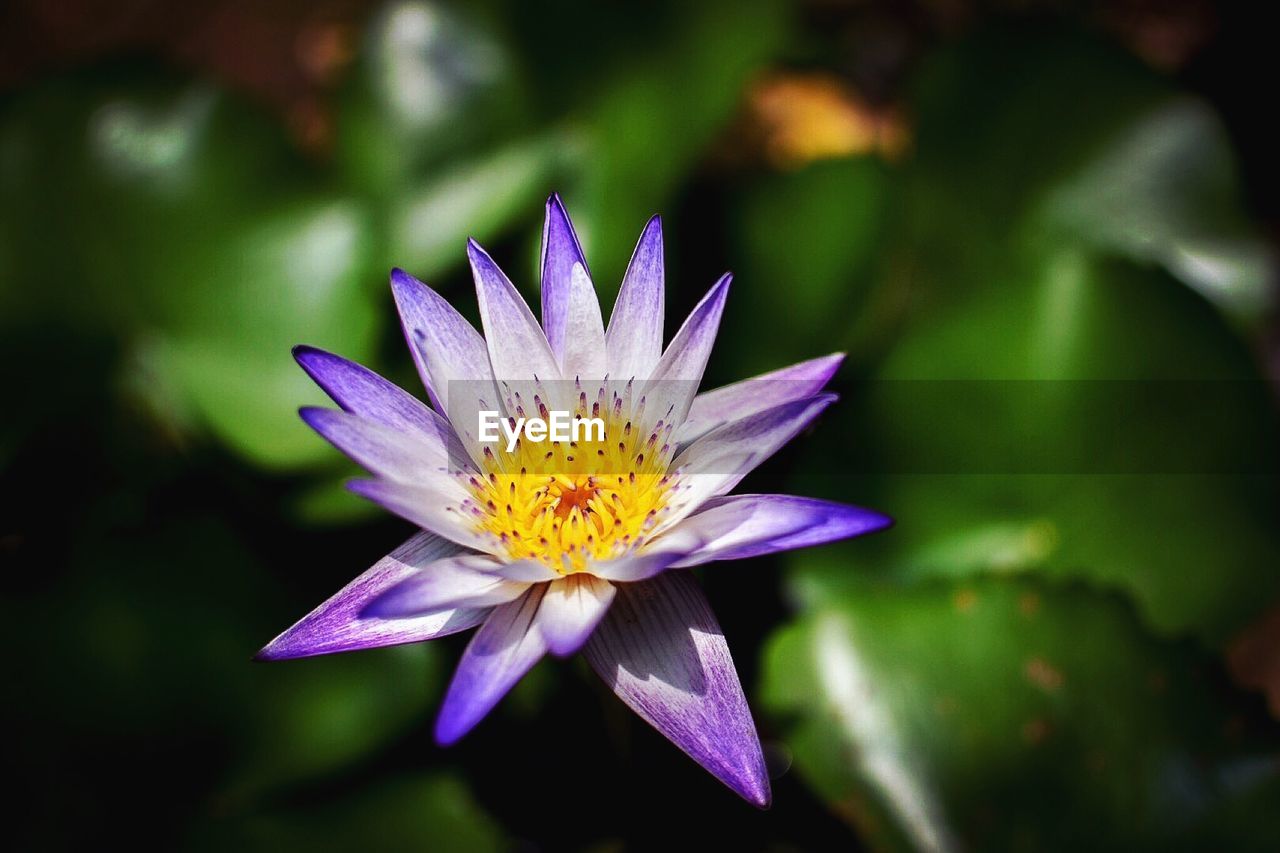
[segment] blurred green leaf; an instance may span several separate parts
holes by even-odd
[[[401,267],[422,278],[431,278],[466,261],[465,242],[469,236],[483,243],[496,237],[521,214],[533,216],[547,196],[552,174],[562,155],[563,138],[553,135],[521,142],[468,162],[451,164],[423,182],[405,190],[389,207],[388,259],[392,265]]]
[[[865,583],[854,591],[830,590],[820,578],[802,573],[797,582],[807,607],[798,623],[777,633],[766,651],[763,696],[766,708],[793,721],[788,737],[799,770],[829,804],[881,849],[1060,849],[1188,846],[1212,841],[1213,846],[1263,848],[1280,837],[1280,822],[1266,800],[1280,790],[1279,740],[1257,697],[1243,697],[1228,686],[1218,666],[1188,644],[1155,641],[1144,633],[1129,608],[1117,598],[1077,586],[992,578],[900,588]]]
[[[489,815],[479,808],[461,783],[443,774],[397,776],[342,796],[325,798],[317,802],[277,809],[243,818],[211,822],[189,841],[186,849],[265,851],[298,850],[321,851],[362,851],[395,853],[406,850],[446,850],[461,853],[483,853],[505,849],[502,835]]]
[[[1223,125],[1207,104],[1187,97],[1176,97],[1136,114],[1084,168],[1051,193],[1044,203],[1045,224],[1060,237],[1065,232],[1101,250],[1117,252],[1138,261],[1159,264],[1236,319],[1256,324],[1271,306],[1271,270],[1275,257],[1246,215],[1230,143]]]
[[[1051,241],[1080,243],[1094,251],[1161,265],[1238,320],[1257,322],[1269,304],[1267,274],[1271,256],[1245,210],[1230,144],[1220,120],[1203,102],[1175,93],[1168,82],[1121,49],[1082,34],[1027,26],[989,29],[931,58],[919,76],[916,98],[916,150],[910,177],[906,223],[922,255],[969,269],[998,261],[1007,235],[1047,231]]]
[[[345,82],[339,106],[337,162],[353,189],[393,199],[434,172],[443,161],[505,136],[525,125],[519,74],[506,47],[481,20],[442,3],[419,0],[400,0],[385,5],[376,15],[365,33],[357,64]]]
[[[1280,591],[1280,579],[1272,570],[1280,545],[1269,521],[1275,509],[1276,421],[1252,351],[1208,300],[1136,252],[1136,218],[1147,219],[1161,253],[1199,233],[1219,233],[1216,218],[1236,202],[1221,148],[1198,149],[1190,140],[1210,140],[1216,124],[1200,114],[1180,114],[1164,83],[1129,59],[1084,37],[1021,31],[988,32],[941,56],[922,77],[916,159],[904,172],[907,187],[886,240],[883,287],[903,309],[882,360],[870,366],[852,402],[838,407],[809,468],[819,491],[833,470],[869,475],[855,499],[891,513],[901,521],[894,535],[846,552],[858,565],[903,579],[993,571],[1033,571],[1094,581],[1133,594],[1145,618],[1163,632],[1190,631],[1221,644]],[[1189,155],[1181,178],[1158,182],[1149,163],[1137,164],[1125,191],[1099,164],[1132,162],[1138,141],[1155,139]],[[1158,183],[1177,196],[1177,202],[1141,196]],[[1070,119],[1052,105],[1071,104]],[[1164,151],[1148,159],[1166,164]]]
[[[143,739],[154,745],[155,756],[187,755],[185,767],[205,797],[215,789],[222,803],[243,809],[263,794],[339,771],[429,720],[428,706],[442,678],[436,650],[425,644],[276,664],[252,663],[253,653],[306,609],[292,612],[257,555],[250,554],[221,521],[177,517],[141,532],[120,532],[75,555],[70,592],[53,612],[38,610],[22,618],[35,621],[44,640],[42,657],[30,663],[58,672],[31,707],[40,725],[56,728],[70,750],[80,737]]]
[[[930,253],[952,252],[970,262],[990,250],[973,237],[999,240],[1038,203],[1046,189],[1080,169],[1138,115],[1168,96],[1169,84],[1121,48],[1068,29],[1027,26],[988,27],[973,36],[933,53],[917,75],[913,107],[915,129],[909,222],[941,244],[920,247]]]
[[[35,318],[48,317],[59,326],[86,327],[119,340],[125,368],[149,378],[127,384],[149,396],[149,407],[178,431],[197,420],[254,462],[277,467],[305,466],[330,455],[296,419],[296,405],[322,398],[291,361],[288,349],[304,340],[361,360],[371,352],[377,326],[370,266],[376,259],[369,211],[354,200],[325,190],[298,190],[306,170],[290,155],[279,127],[208,84],[158,80],[142,72],[107,73],[88,85],[77,78],[46,85],[12,104],[0,126],[0,183],[13,193],[22,215],[0,230],[15,233],[24,247],[16,290]]]
[[[0,214],[0,232],[22,249],[0,253],[10,266],[3,287],[27,308],[62,323],[126,333],[148,316],[150,306],[138,287],[140,277],[162,275],[170,257],[207,237],[207,222],[220,222],[300,173],[281,131],[268,119],[211,84],[178,80],[149,68],[124,65],[99,68],[92,73],[51,80],[23,91],[0,107],[0,185],[7,202]]]
[[[163,281],[154,282],[168,318],[147,345],[153,370],[170,372],[176,386],[219,437],[261,465],[297,466],[331,458],[330,448],[315,438],[295,414],[298,405],[326,400],[290,357],[290,347],[305,342],[360,360],[366,358],[374,343],[378,315],[369,281],[370,226],[363,208],[342,197],[318,196],[293,199],[254,219],[236,225],[174,261]]]
[[[966,300],[953,298],[917,314],[878,370],[859,386],[858,404],[840,407],[811,457],[819,491],[831,469],[870,474],[855,500],[889,512],[901,521],[893,535],[845,551],[857,564],[902,578],[990,571],[1038,571],[1062,577],[1081,577],[1130,592],[1154,625],[1165,631],[1194,630],[1210,641],[1222,643],[1280,591],[1274,570],[1277,543],[1269,518],[1277,499],[1266,473],[1275,463],[1275,425],[1264,385],[1245,348],[1204,300],[1155,273],[1066,253],[1044,257],[1040,270],[968,286]]]
[[[286,784],[310,780],[359,761],[397,737],[430,723],[429,701],[435,698],[442,674],[437,656],[422,644],[357,655],[297,662],[286,666],[258,667],[245,681],[249,691],[243,698],[244,706],[253,710],[244,732],[243,764],[233,768],[225,797],[245,797]]]
[[[822,354],[812,350],[815,341],[842,341],[850,317],[857,317],[868,290],[885,223],[889,175],[881,161],[866,157],[821,161],[798,171],[768,175],[750,183],[735,206],[733,266],[742,285],[736,289],[730,323],[736,315],[766,326],[734,335],[730,328],[721,343],[732,350],[732,362],[741,375],[754,375],[804,357]]]

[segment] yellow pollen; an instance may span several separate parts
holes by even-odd
[[[479,531],[496,537],[512,560],[535,559],[563,575],[585,570],[591,562],[616,558],[642,545],[661,518],[672,489],[667,469],[672,455],[670,423],[661,421],[641,430],[644,398],[634,407],[626,394],[615,393],[607,406],[603,387],[591,406],[585,393],[579,396],[575,414],[581,417],[600,417],[605,421],[604,440],[532,442],[522,435],[510,453],[503,442],[486,445],[482,473],[466,479],[475,500],[471,510]],[[518,401],[508,407],[515,412]]]

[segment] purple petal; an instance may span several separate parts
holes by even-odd
[[[419,532],[271,642],[256,657],[260,660],[280,660],[418,642],[464,630],[482,622],[489,611],[485,608],[448,610],[417,618],[403,619],[363,618],[360,614],[367,604],[429,563],[458,553],[461,549],[453,543],[430,534]]]
[[[681,423],[686,417],[714,344],[732,276],[726,273],[711,289],[693,310],[660,359],[644,389],[644,394],[650,399],[650,411],[658,411],[663,418],[675,423]]]
[[[481,534],[471,522],[471,516],[461,504],[455,502],[452,495],[429,487],[383,479],[358,479],[347,482],[348,489],[423,529],[470,549],[488,553],[499,553],[501,549],[496,537]]]
[[[438,439],[421,432],[403,432],[343,411],[304,406],[300,411],[301,418],[318,433],[340,450],[372,473],[392,479],[436,489],[460,502],[469,494],[450,473],[450,451]]]
[[[541,264],[541,286],[542,322],[548,343],[557,360],[564,363],[565,337],[570,307],[571,277],[574,264],[580,264],[585,272],[589,269],[575,230],[559,196],[554,194],[547,200],[542,241]]]
[[[483,338],[448,302],[426,285],[401,270],[392,271],[391,284],[407,342],[430,398],[438,411],[448,415],[448,384],[451,380],[478,381],[492,379],[492,374],[487,347]]]
[[[490,607],[515,600],[528,588],[529,584],[511,581],[494,572],[498,561],[488,555],[464,554],[438,560],[427,565],[374,600],[363,611],[363,615],[394,618],[421,615],[459,607]]]
[[[893,524],[891,519],[879,513],[853,506],[810,498],[786,495],[756,494],[712,498],[653,544],[660,549],[668,536],[680,542],[697,541],[699,546],[674,565],[686,567],[717,560],[739,559],[822,544],[881,530]]]
[[[495,608],[465,650],[445,697],[435,726],[435,736],[438,743],[448,745],[458,740],[479,722],[532,666],[544,655],[547,649],[541,632],[532,627],[547,585],[540,584],[532,587],[518,599]]]
[[[468,241],[468,251],[493,375],[499,382],[535,378],[545,381],[560,379],[559,367],[545,336],[519,292],[487,253],[475,241]]]
[[[654,216],[647,224],[636,246],[613,309],[606,337],[608,375],[623,383],[632,378],[648,378],[661,357],[663,340],[664,292],[663,240],[660,216]]]
[[[822,391],[844,359],[844,354],[838,353],[803,362],[700,394],[694,398],[687,418],[676,433],[677,444],[686,444],[716,427],[788,402],[812,396]]]
[[[550,583],[538,613],[536,623],[544,638],[550,651],[560,657],[566,657],[576,652],[595,629],[606,612],[616,593],[616,587],[607,581],[588,574],[578,573]]]
[[[727,493],[751,471],[812,422],[837,396],[824,394],[784,404],[718,427],[693,442],[673,459],[672,468],[677,471],[678,491],[668,506],[666,517],[653,535],[670,528],[710,498]]]
[[[673,570],[641,583],[621,586],[611,609],[583,648],[592,667],[631,709],[739,795],[761,808],[770,805],[770,786],[758,738],[725,638],[702,593],[687,572]]]
[[[448,424],[437,414],[412,395],[374,372],[356,363],[314,347],[298,346],[293,349],[293,356],[315,382],[344,410],[366,419],[406,432],[424,432],[430,435],[441,435],[449,431]]]

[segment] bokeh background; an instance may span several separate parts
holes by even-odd
[[[1261,3],[1056,0],[549,2],[12,0],[0,12],[0,560],[5,578],[7,835],[20,848],[407,850],[880,849],[1280,849],[1280,570],[1276,483],[1276,241],[1280,219],[1275,43]],[[249,663],[260,646],[404,538],[405,527],[342,491],[352,468],[296,419],[296,407],[321,401],[288,353],[300,341],[338,351],[418,389],[393,313],[386,273],[398,265],[433,284],[474,317],[463,238],[478,237],[534,300],[542,201],[556,189],[574,214],[607,308],[643,222],[661,211],[667,234],[669,329],[726,267],[737,277],[707,383],[716,384],[842,348],[851,354],[837,384],[845,396],[820,424],[743,486],[818,494],[889,511],[898,526],[872,539],[702,571],[752,700],[775,779],[772,811],[749,808],[631,715],[579,661],[543,663],[457,748],[432,744],[429,721],[464,639],[276,665]]]

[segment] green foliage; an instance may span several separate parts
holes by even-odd
[[[814,458],[836,458],[846,470],[876,473],[879,492],[858,497],[904,519],[905,525],[880,547],[848,546],[851,563],[903,578],[1024,569],[1087,579],[1132,593],[1149,622],[1162,631],[1191,630],[1218,643],[1240,628],[1280,590],[1280,579],[1271,568],[1277,542],[1267,519],[1277,503],[1272,482],[1261,474],[1274,468],[1277,431],[1266,388],[1249,347],[1204,296],[1135,254],[1133,241],[1093,239],[1045,216],[1081,193],[1079,174],[1092,174],[1112,150],[1105,141],[1152,133],[1187,155],[1180,173],[1198,179],[1161,182],[1166,218],[1145,217],[1154,244],[1173,245],[1181,232],[1167,224],[1206,197],[1229,198],[1235,189],[1220,146],[1186,149],[1182,122],[1150,119],[1172,109],[1164,91],[1135,70],[1080,40],[1030,39],[995,53],[990,36],[948,56],[920,104],[919,156],[902,177],[908,188],[888,237],[894,262],[871,291],[904,307],[858,388],[856,405],[839,407]],[[1052,532],[1031,559],[1012,560],[990,530],[1030,525]],[[1077,115],[1062,134],[1043,127],[1046,101],[1076,104]],[[959,104],[991,110],[941,139]],[[1012,168],[991,159],[1009,155],[1008,134],[1025,150]],[[1087,219],[1096,234],[1112,234],[1102,208]],[[1252,286],[1240,282],[1227,299],[1249,300]],[[1241,218],[1240,208],[1224,205],[1204,210]],[[1127,205],[1144,205],[1139,195],[1124,195]],[[994,551],[981,557],[978,543],[987,541]],[[1117,229],[1138,227],[1131,215]],[[959,153],[973,158],[961,169]]]
[[[487,853],[504,849],[501,834],[488,815],[478,808],[462,784],[442,774],[420,774],[392,778],[362,790],[309,805],[281,808],[235,821],[221,822],[197,829],[186,848],[195,851],[218,851],[230,849],[253,851],[305,850],[314,851],[401,851],[408,849],[457,851],[461,853]]]
[[[234,748],[218,783],[219,795],[232,801],[338,770],[421,723],[442,676],[436,650],[424,645],[273,666],[249,665],[250,656],[271,637],[261,627],[274,616],[278,622],[282,597],[260,562],[217,522],[171,518],[163,530],[145,534],[116,532],[112,545],[73,557],[73,579],[81,593],[53,617],[32,621],[46,637],[45,660],[57,662],[61,677],[50,694],[36,699],[40,712],[65,721],[67,735],[74,738],[78,707],[97,707],[91,725],[125,733],[167,732],[172,749],[206,732]],[[184,718],[192,728],[172,730],[169,722]],[[202,579],[198,585],[180,582],[186,576]]]
[[[768,644],[762,683],[765,702],[783,721],[801,773],[834,809],[880,848],[1048,849],[1227,846],[1260,850],[1275,845],[1276,732],[1259,699],[1230,687],[1214,653],[1276,598],[1276,417],[1253,351],[1239,331],[1258,322],[1266,305],[1266,251],[1243,213],[1231,155],[1216,117],[1135,63],[1083,37],[1021,31],[987,32],[934,58],[919,77],[915,157],[890,175],[888,219],[869,284],[842,292],[861,294],[846,320],[859,377],[805,449],[796,491],[819,492],[886,511],[899,521],[888,534],[794,557],[790,579],[801,613]],[[828,258],[866,242],[866,217],[847,217],[845,239],[816,230],[806,252]],[[853,199],[825,198],[826,184],[806,190],[808,219],[837,219]],[[795,313],[820,317],[837,310],[829,293],[789,289]]]
[[[541,208],[557,160],[560,137],[527,140],[468,162],[453,164],[419,184],[403,190],[389,208],[388,235],[388,260],[427,280],[458,265],[466,254],[458,249],[470,237],[485,243],[501,235],[502,230],[518,213],[527,217]]]
[[[85,84],[61,82],[28,94],[8,112],[0,138],[9,165],[1,178],[25,215],[12,226],[26,249],[17,292],[25,310],[8,319],[14,324],[49,322],[115,336],[149,379],[132,383],[146,395],[169,394],[149,402],[156,413],[185,413],[256,462],[278,468],[308,464],[328,456],[282,401],[318,402],[320,398],[289,358],[289,348],[303,339],[363,359],[371,353],[379,316],[373,306],[372,233],[367,209],[353,198],[304,187],[305,170],[289,158],[284,138],[271,123],[207,84],[155,81],[131,72]]]
[[[885,224],[891,177],[883,164],[871,158],[849,158],[816,163],[796,172],[768,176],[750,184],[736,201],[734,212],[734,267],[747,271],[749,279],[734,292],[734,315],[745,318],[742,336],[727,334],[724,343],[727,353],[719,353],[740,375],[752,375],[782,366],[796,353],[809,353],[814,339],[831,342],[826,349],[837,349],[848,337],[848,324],[866,300]],[[755,326],[760,318],[776,318],[764,328],[746,329],[747,322]]]
[[[763,698],[767,708],[794,721],[789,737],[799,769],[828,802],[883,849],[937,849],[961,844],[977,849],[1121,849],[1193,846],[1210,838],[1218,846],[1258,849],[1275,843],[1277,827],[1265,800],[1280,790],[1280,766],[1257,753],[1277,749],[1277,736],[1257,697],[1243,697],[1224,683],[1219,666],[1191,644],[1152,640],[1119,598],[1086,588],[1015,578],[989,578],[898,587],[868,584],[844,592],[803,583],[808,609],[799,623],[777,634],[766,651]],[[1249,807],[1222,821],[1224,803],[1249,802]]]
[[[436,2],[391,2],[374,16],[364,36],[355,66],[344,82],[339,105],[337,164],[348,182],[375,195],[393,198],[443,164],[491,141],[516,135],[528,125],[521,76],[508,46],[499,41],[484,22]]]
[[[1205,103],[1185,96],[1165,98],[1132,118],[1088,164],[1045,199],[1043,214],[1056,239],[1074,239],[1099,250],[1113,252],[1142,263],[1158,264],[1193,287],[1232,318],[1251,325],[1260,321],[1273,304],[1268,273],[1276,258],[1243,212],[1241,194],[1229,140],[1218,118]]]

